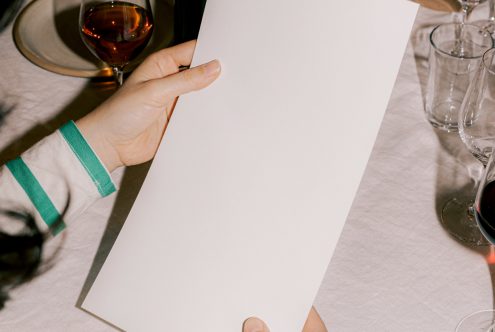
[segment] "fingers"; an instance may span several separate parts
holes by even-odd
[[[265,323],[259,319],[254,317],[251,317],[244,322],[243,327],[243,332],[269,332],[269,330]]]
[[[327,332],[327,330],[323,322],[314,307],[312,307],[305,324],[303,330],[303,332]]]
[[[175,46],[168,49],[180,67],[181,66],[188,66],[192,63],[191,62],[194,52],[196,44],[196,40],[192,40]]]
[[[312,307],[309,314],[306,322],[303,328],[303,332],[328,332],[323,322],[314,307]],[[243,332],[269,332],[269,330],[265,323],[261,320],[257,318],[251,317],[244,322],[243,327]]]
[[[193,40],[176,46],[161,50],[152,54],[146,58],[140,66],[138,66],[131,76],[126,80],[126,85],[134,84],[164,77],[179,72],[179,66],[189,66],[195,49],[196,41]]]
[[[149,86],[153,89],[152,95],[157,96],[161,96],[164,98],[172,98],[186,93],[204,88],[210,84],[219,76],[221,69],[220,64],[218,60],[214,60],[205,64],[176,73],[176,74],[149,82]]]

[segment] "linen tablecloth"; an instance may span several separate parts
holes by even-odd
[[[315,302],[316,306],[330,331],[453,331],[460,320],[474,311],[493,308],[493,288],[485,249],[475,249],[459,243],[440,225],[439,216],[442,205],[454,195],[470,195],[470,175],[478,166],[456,134],[447,134],[436,131],[425,121],[424,100],[427,74],[428,34],[436,23],[451,20],[451,15],[420,8],[377,140],[345,227]],[[48,244],[47,252],[57,254],[47,270],[28,284],[14,290],[4,310],[0,311],[0,331],[113,331],[117,329],[78,308],[96,276],[122,225],[146,173],[147,165],[117,170],[113,175],[121,188],[119,192],[98,202],[70,224],[64,234]],[[0,128],[0,163],[9,160],[68,120],[77,118],[90,111],[113,92],[113,87],[87,79],[62,76],[37,67],[24,58],[14,46],[11,26],[0,34],[0,98],[4,104],[12,106],[12,111],[0,118],[3,124]],[[477,9],[481,16],[486,14],[486,7]],[[361,125],[358,121],[344,125],[353,126]],[[373,85],[373,78],[355,77],[369,80]]]

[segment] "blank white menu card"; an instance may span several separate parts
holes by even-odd
[[[219,332],[241,331],[242,322],[251,315],[263,318],[273,332],[300,332],[332,255],[370,155],[409,36],[417,6],[405,0],[306,0],[208,0],[194,58],[195,65],[219,58],[222,65],[222,76],[207,89],[181,97],[144,185],[112,250],[83,304],[83,308],[127,331]]]

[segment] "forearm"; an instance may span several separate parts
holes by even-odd
[[[111,172],[117,168],[123,166],[118,154],[111,144],[105,139],[104,130],[94,124],[99,124],[98,113],[94,111],[77,121],[76,124],[80,131],[92,148],[95,153],[100,159],[105,167]]]
[[[69,124],[44,139],[14,160],[10,161],[0,169],[0,206],[5,209],[26,210],[34,215],[41,228],[47,230],[61,217],[65,222],[84,210],[96,200],[115,191],[115,187],[107,171],[73,124]]]

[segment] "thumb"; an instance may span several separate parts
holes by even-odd
[[[160,79],[154,80],[149,82],[156,93],[156,95],[164,95],[168,98],[173,98],[189,92],[198,90],[204,88],[209,85],[219,76],[221,69],[220,64],[218,60],[214,60],[205,64],[176,73]]]
[[[265,323],[261,320],[257,318],[253,317],[251,317],[246,320],[243,325],[243,332],[269,332],[269,330]]]

